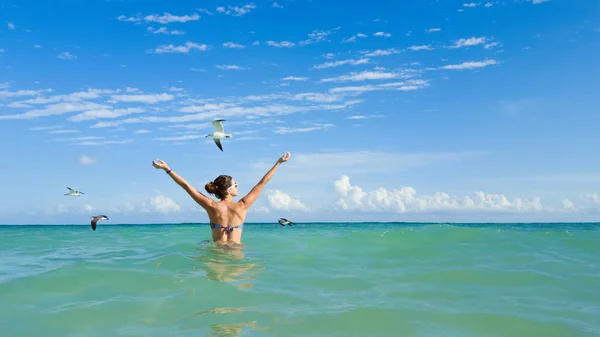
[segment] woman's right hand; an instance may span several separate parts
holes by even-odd
[[[287,161],[288,159],[289,161],[290,156],[291,156],[289,152],[286,152],[282,157],[278,159],[278,163],[282,163]]]
[[[158,162],[155,162],[153,159],[152,163],[155,168],[160,169],[166,170],[168,169],[168,165],[163,161],[159,159]]]

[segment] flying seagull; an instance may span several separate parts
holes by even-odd
[[[210,137],[212,138],[221,151],[223,151],[222,145],[220,140],[223,138],[231,138],[233,134],[225,134],[223,124],[222,126],[223,119],[218,119],[220,120],[215,120],[211,123],[213,126],[215,130],[214,132],[206,136],[205,137],[205,138]]]
[[[69,187],[66,187],[69,189],[69,193],[63,194],[66,196],[79,196],[84,194],[84,193],[73,189]]]
[[[278,221],[281,226],[285,226],[286,225],[290,226],[295,225],[295,223],[291,221],[284,218],[280,218]]]
[[[92,228],[95,232],[97,223],[100,220],[109,220],[109,218],[105,215],[95,215],[97,216],[92,216],[91,225]]]

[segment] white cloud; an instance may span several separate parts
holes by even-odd
[[[350,178],[344,175],[334,182],[335,189],[339,196],[335,206],[340,209],[348,211],[405,213],[411,212],[446,211],[490,211],[513,212],[532,212],[549,211],[553,209],[542,206],[540,198],[535,197],[530,200],[518,198],[510,200],[505,196],[500,194],[488,194],[477,191],[473,197],[465,196],[451,196],[443,192],[438,192],[432,195],[418,195],[415,189],[411,187],[403,187],[399,189],[389,190],[382,187],[368,191],[350,183]]]
[[[166,11],[163,15],[159,15],[155,14],[146,16],[143,20],[150,22],[155,22],[163,24],[166,24],[175,22],[179,23],[183,23],[191,21],[196,21],[200,19],[199,15],[195,13],[191,15],[185,15],[181,16],[173,15],[167,12]]]
[[[358,34],[352,36],[348,38],[342,40],[342,43],[347,43],[356,42],[357,40],[357,38],[365,38],[369,37],[367,35],[362,33],[358,33]]]
[[[309,211],[308,207],[298,200],[294,199],[289,195],[281,191],[276,189],[277,190],[270,190],[266,191],[268,196],[268,203],[270,207],[274,210],[281,211]]]
[[[222,70],[244,70],[244,68],[236,65],[216,65],[215,67]]]
[[[237,6],[233,6],[229,5],[226,10],[225,7],[217,7],[216,10],[217,12],[233,16],[241,16],[246,14],[250,12],[251,10],[256,8],[255,4],[250,3],[241,7]]]
[[[365,55],[363,56],[372,57],[387,56],[401,53],[402,52],[394,48],[389,48],[391,49],[384,49],[386,50],[378,49],[377,50],[370,52],[371,51],[367,51],[361,52]]]
[[[410,91],[414,90],[423,89],[429,86],[428,82],[424,80],[416,80],[412,79],[404,82],[391,82],[375,85],[350,86],[333,88],[329,90],[332,93],[345,93],[360,94],[366,92],[384,90]]]
[[[183,135],[183,136],[163,137],[155,138],[156,140],[165,141],[180,141],[196,139],[202,138],[205,136],[195,135]]]
[[[280,5],[276,2],[273,2],[272,7],[277,8],[284,8],[284,7]]]
[[[454,70],[475,69],[497,64],[497,61],[496,61],[492,59],[487,59],[489,60],[479,61],[470,61],[464,62],[460,64],[448,65],[439,67],[439,69]]]
[[[148,26],[147,31],[154,33],[152,34],[162,34],[179,35],[183,35],[186,33],[185,32],[178,30],[169,30],[165,27],[161,27],[161,28],[155,30],[153,27],[149,27]]]
[[[533,4],[540,4],[546,2],[551,0],[531,0]]]
[[[158,195],[149,199],[148,205],[152,210],[157,212],[164,213],[172,213],[180,211],[181,207],[170,198],[162,195]]]
[[[148,130],[143,129],[139,129],[139,130],[134,131],[134,134],[146,134],[151,132]]]
[[[328,41],[327,38],[330,35],[340,28],[341,27],[337,27],[332,30],[325,30],[327,31],[319,30],[314,30],[310,33],[308,34],[309,38],[305,40],[299,42],[299,45],[303,46],[315,43],[322,41]]]
[[[407,48],[413,51],[428,50],[434,50],[428,45],[421,45],[419,46],[413,46]]]
[[[39,109],[31,110],[21,114],[7,115],[0,115],[0,120],[5,119],[29,119],[37,117],[53,116],[57,115],[61,115],[66,113],[100,109],[110,109],[110,106],[106,105],[88,102],[75,103],[62,103],[47,105],[44,109]]]
[[[460,40],[455,41],[454,45],[448,47],[454,49],[458,48],[474,46],[478,45],[483,44],[487,41],[487,37],[472,37],[467,39],[463,38],[459,39]]]
[[[246,47],[246,46],[232,42],[225,42],[227,43],[223,43],[223,46],[227,48],[237,49],[241,49]]]
[[[92,120],[106,118],[116,118],[132,114],[141,113],[145,112],[146,110],[142,108],[126,108],[124,109],[109,109],[89,110],[79,114],[69,117],[68,120],[74,122],[78,122],[86,120]]]
[[[96,160],[95,159],[85,155],[82,155],[79,159],[79,163],[85,165],[90,165],[96,162]]]
[[[74,55],[69,52],[63,52],[57,56],[58,58],[63,59],[77,59],[77,56]]]
[[[299,77],[293,76],[289,76],[281,79],[283,81],[306,81],[309,79],[306,77]]]
[[[404,72],[394,72],[372,71],[364,71],[362,72],[352,72],[348,75],[342,75],[337,77],[331,78],[325,78],[320,80],[321,83],[332,82],[360,81],[371,80],[379,80],[401,78],[405,78],[412,77]]]
[[[8,29],[13,30],[15,29],[15,25],[12,23],[10,22],[8,24],[7,23]]]
[[[485,7],[491,7],[495,4],[493,3],[489,2],[485,4]]]
[[[290,48],[295,46],[295,43],[287,41],[276,42],[271,40],[266,43],[270,46],[282,48],[285,47]]]
[[[315,123],[313,126],[301,128],[279,127],[275,128],[275,133],[279,134],[300,133],[309,132],[319,130],[325,130],[325,131],[331,127],[335,127],[334,126],[333,124],[322,124]]]
[[[442,30],[439,28],[431,28],[426,31],[430,33],[434,32],[438,32]]]
[[[123,140],[113,140],[93,141],[86,141],[78,143],[77,144],[77,145],[84,146],[93,146],[110,145],[127,144],[132,142],[134,141],[130,139],[127,139]]]
[[[200,44],[188,41],[183,45],[177,46],[173,44],[165,45],[161,45],[153,50],[147,50],[146,53],[155,53],[159,54],[166,53],[188,53],[192,50],[208,51],[211,47],[205,44]]]
[[[153,104],[161,102],[165,102],[173,100],[175,96],[165,93],[160,94],[148,94],[126,95],[111,95],[111,99],[115,101],[132,103],[133,102],[138,103]]]
[[[389,33],[381,32],[377,32],[372,35],[374,36],[380,36],[387,37],[391,37],[391,34]]]
[[[335,61],[330,62],[326,62],[322,64],[314,66],[313,65],[313,69],[322,69],[334,67],[338,67],[344,65],[359,65],[366,64],[370,63],[368,58],[362,58],[360,59],[350,59]]]
[[[476,7],[480,5],[480,3],[464,3],[463,6],[466,7],[472,8]]]

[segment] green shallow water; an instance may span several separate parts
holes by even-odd
[[[276,224],[247,224],[244,233],[245,248],[240,251],[223,250],[201,241],[211,238],[208,225],[100,225],[95,233],[87,226],[0,226],[0,300],[0,330],[3,336],[393,336],[600,336],[600,224],[461,225],[425,224],[305,224],[283,228]]]

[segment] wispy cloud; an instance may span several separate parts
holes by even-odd
[[[123,95],[111,95],[111,99],[118,102],[126,102],[130,103],[134,102],[137,103],[154,104],[160,102],[165,102],[173,100],[175,96],[165,93],[160,94],[145,94]]]
[[[413,51],[428,50],[433,50],[433,48],[431,46],[427,45],[420,45],[418,46],[411,46],[407,48],[411,50]]]
[[[77,59],[78,57],[74,55],[69,52],[61,52],[57,57],[61,59]]]
[[[429,28],[431,29],[427,29],[428,34],[429,33],[442,31],[441,30],[441,28]]]
[[[111,107],[107,105],[89,102],[77,102],[75,103],[60,103],[48,105],[44,108],[31,110],[21,114],[5,115],[0,115],[0,120],[5,119],[30,119],[38,117],[54,116],[72,112],[76,112],[89,110],[106,109],[110,109]]]
[[[272,7],[277,8],[284,8],[284,7],[280,5],[276,2],[273,2]]]
[[[295,46],[295,43],[287,41],[276,42],[271,40],[269,40],[268,42],[267,40],[267,45],[280,48],[290,48]]]
[[[250,4],[243,5],[242,7],[229,5],[227,8],[221,6],[216,8],[216,12],[220,13],[237,17],[238,16],[242,16],[250,12],[251,10],[256,8],[256,6],[252,3],[248,3]]]
[[[479,68],[487,67],[488,66],[497,64],[497,61],[492,59],[486,59],[488,60],[480,61],[469,61],[458,64],[448,65],[439,67],[439,69],[454,70],[474,69]]]
[[[168,28],[166,27],[162,27],[158,29],[154,29],[153,27],[148,27],[147,30],[148,32],[152,32],[154,34],[162,34],[179,35],[183,35],[186,33],[185,32],[178,30],[168,30]]]
[[[15,30],[15,25],[13,23],[9,22],[7,25],[9,30]]]
[[[286,127],[277,127],[274,132],[278,134],[300,133],[322,130],[326,131],[328,129],[335,126],[332,124],[320,124],[316,123],[311,126],[302,128]]]
[[[176,46],[175,44],[161,45],[153,50],[146,50],[147,53],[155,53],[159,54],[168,53],[188,53],[192,50],[207,51],[211,47],[205,44],[200,44],[193,42],[188,41],[183,45]]]
[[[362,58],[360,59],[350,59],[335,61],[322,63],[322,64],[311,67],[314,69],[322,69],[334,67],[337,67],[345,65],[357,65],[368,64],[370,59],[366,58]]]
[[[390,49],[379,49],[372,51],[365,51],[361,52],[364,56],[369,57],[376,57],[387,56],[401,53],[401,51],[397,49],[393,48],[388,48]]]
[[[241,49],[247,47],[244,45],[239,44],[232,42],[227,42],[223,43],[223,46],[227,48],[236,49]]]
[[[377,91],[386,90],[407,91],[411,91],[425,88],[429,86],[428,82],[424,80],[408,80],[401,82],[392,82],[373,85],[352,86],[340,87],[333,88],[329,90],[331,93],[338,94],[342,93],[351,94],[361,94],[365,92]]]
[[[153,22],[162,24],[175,23],[185,23],[191,21],[196,21],[200,19],[200,16],[196,13],[189,15],[184,15],[180,16],[176,15],[166,12],[161,15],[157,14],[153,14],[143,17],[139,14],[135,16],[128,17],[124,15],[117,16],[117,20],[121,21],[130,22],[141,22],[139,21]]]
[[[472,37],[467,39],[463,38],[457,40],[452,46],[448,47],[454,49],[456,48],[460,48],[474,46],[486,43],[487,39],[486,37]]]
[[[358,33],[358,34],[352,36],[348,38],[342,40],[342,43],[347,43],[356,42],[357,40],[357,38],[365,38],[369,37],[367,35],[362,33]]]
[[[222,70],[244,70],[244,68],[236,65],[216,65],[215,67]]]
[[[391,34],[389,33],[381,32],[377,32],[372,35],[374,36],[389,37],[391,37]]]
[[[126,108],[124,109],[111,109],[89,110],[84,112],[70,117],[67,119],[68,121],[77,122],[88,120],[105,119],[116,118],[126,116],[131,114],[142,113],[146,111],[145,109],[141,108]]]
[[[309,79],[306,77],[299,77],[293,76],[289,76],[281,79],[283,81],[306,81]]]
[[[364,71],[362,72],[353,72],[347,75],[342,75],[337,77],[331,78],[325,78],[320,80],[321,83],[330,82],[338,82],[355,81],[376,80],[380,80],[412,77],[405,72],[394,72],[372,71]]]

